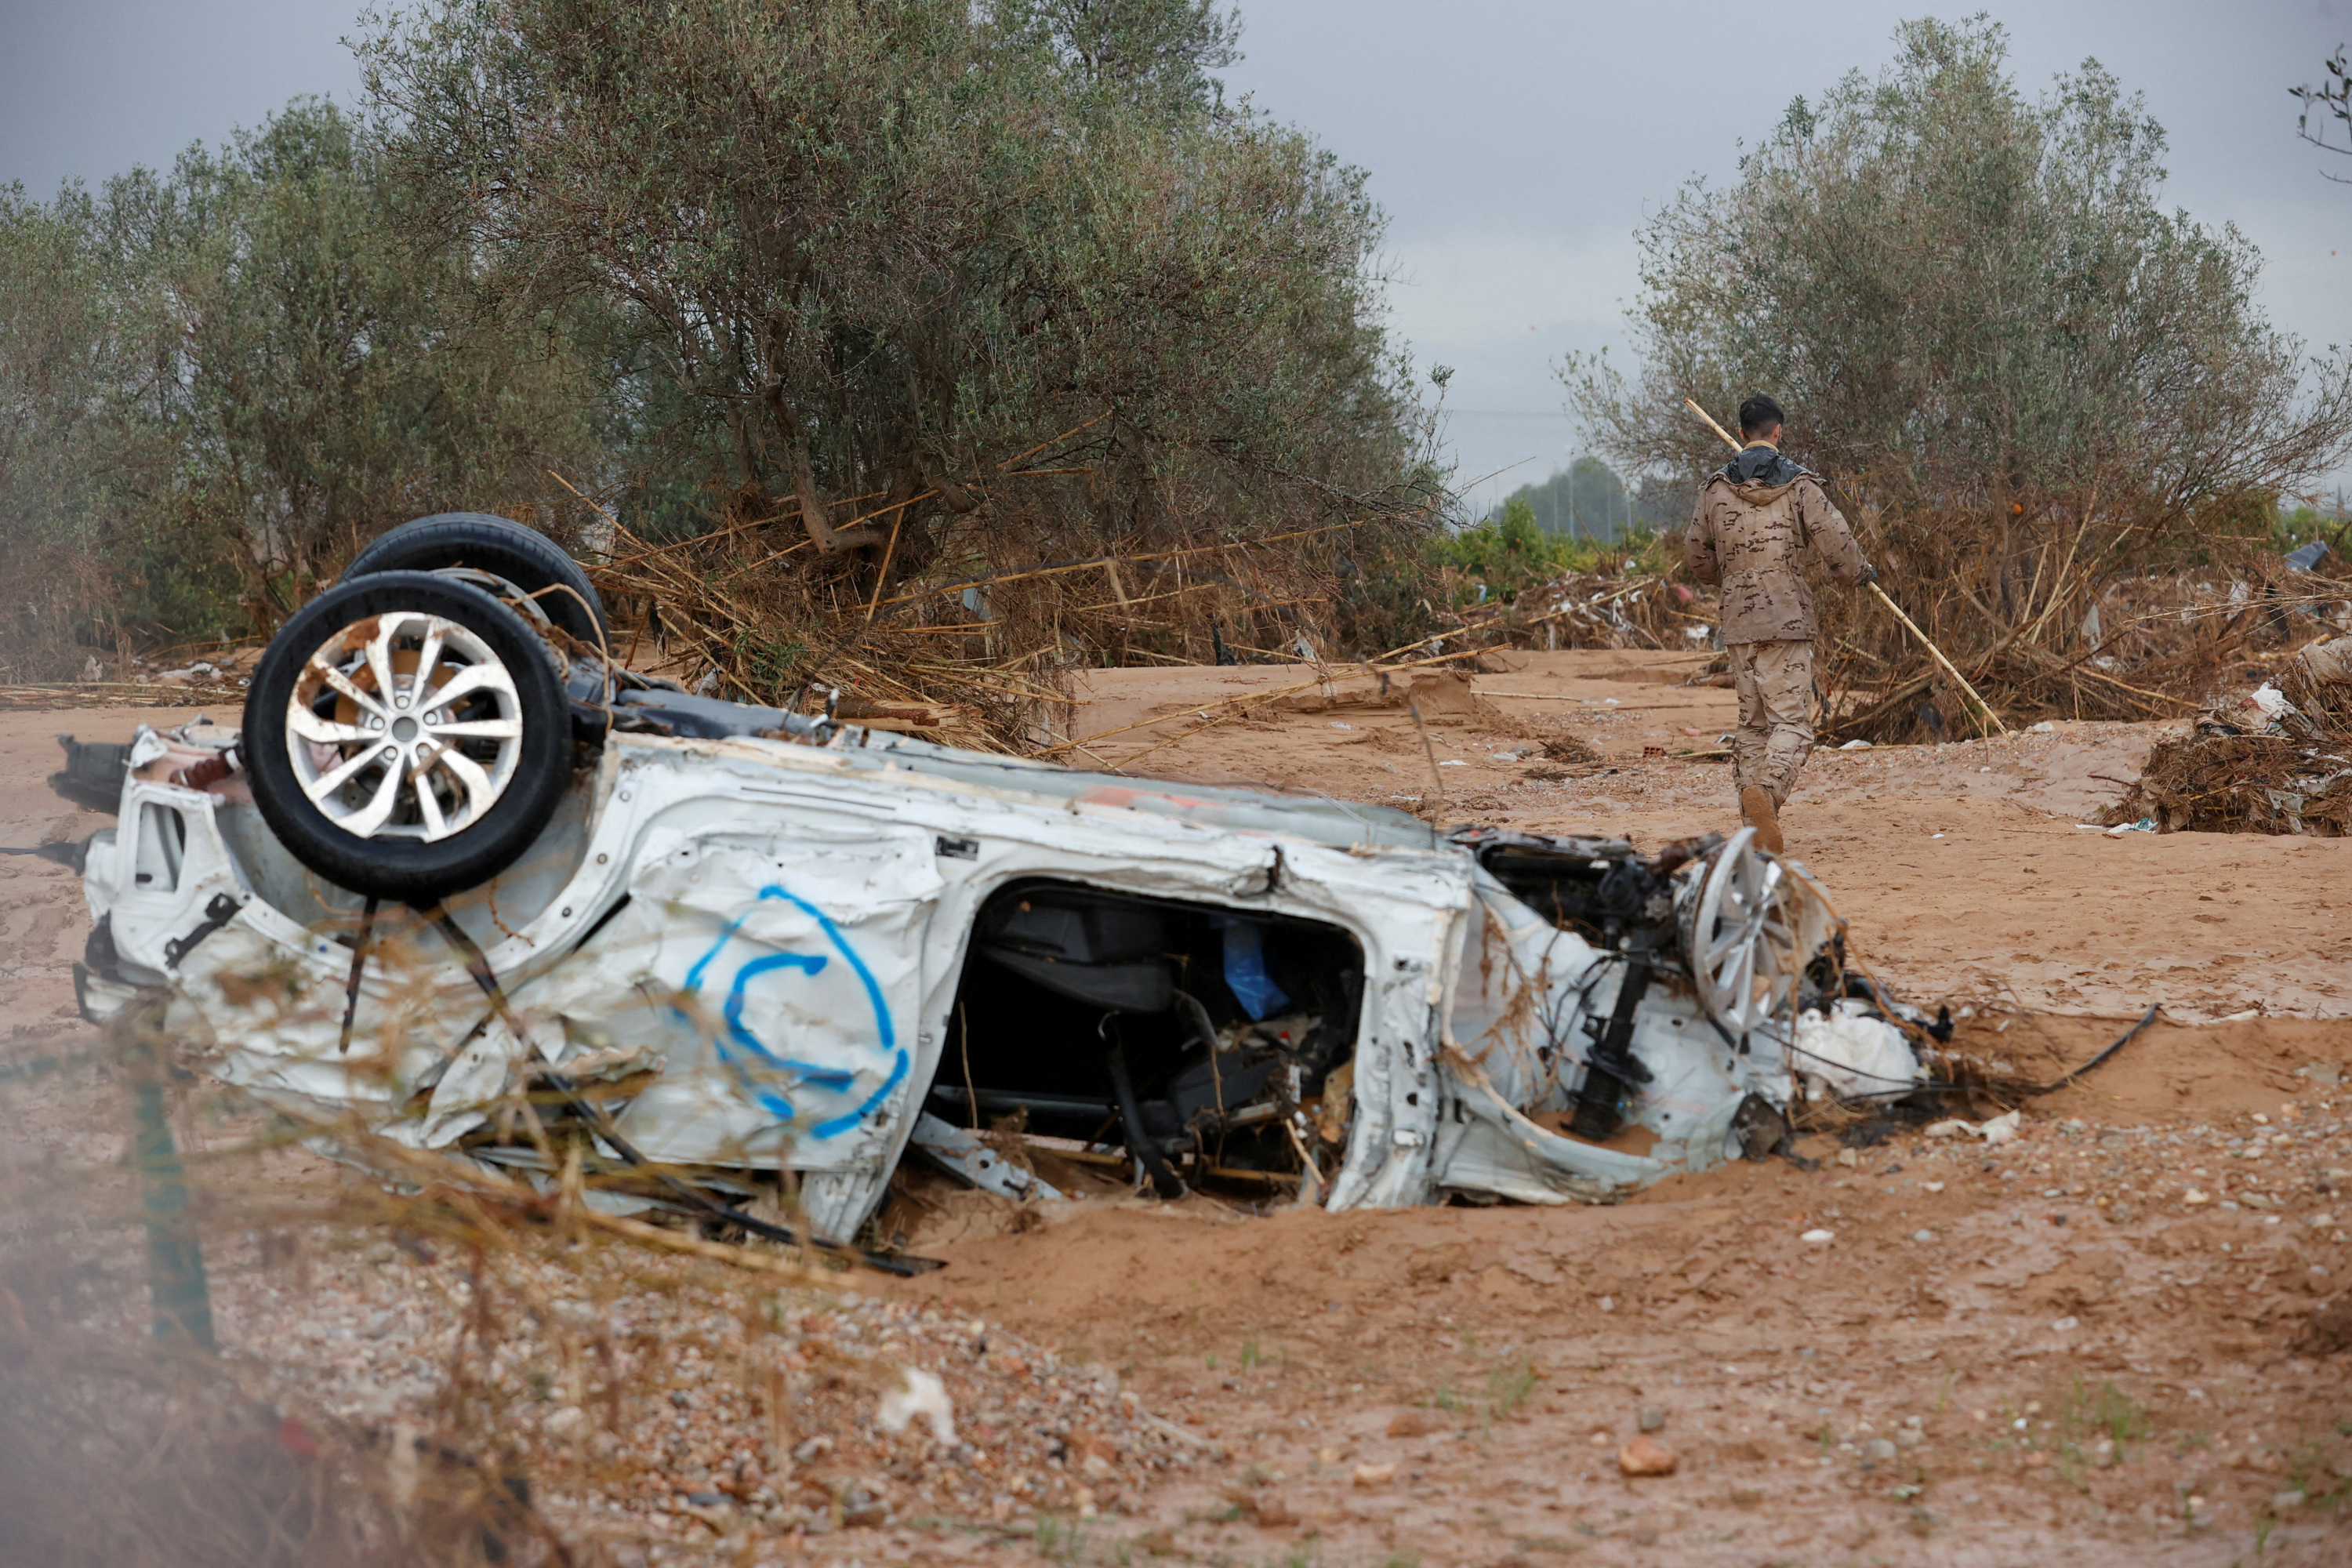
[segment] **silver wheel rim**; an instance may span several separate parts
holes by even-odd
[[[512,675],[482,638],[456,622],[423,612],[393,611],[357,622],[331,637],[312,653],[297,683],[287,711],[288,754],[302,794],[333,826],[359,838],[438,841],[478,824],[509,788],[519,765],[523,732],[520,701]]]
[[[1685,948],[1703,1006],[1736,1038],[1745,1037],[1790,1011],[1804,958],[1799,955],[1803,938],[1794,903],[1793,879],[1778,861],[1755,848],[1753,827],[1743,827],[1723,847],[1707,870],[1685,938]]]

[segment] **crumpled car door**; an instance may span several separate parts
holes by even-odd
[[[803,1173],[803,1208],[821,1235],[855,1223],[888,1173],[911,1118],[908,1098],[933,1068],[921,1020],[928,930],[942,886],[927,835],[838,831],[798,823],[756,833],[731,830],[697,835],[646,860],[632,886],[631,931],[612,932],[617,948],[643,945],[643,993],[668,1016],[667,1068],[620,1119],[619,1129],[650,1158],[696,1163],[780,1163]]]

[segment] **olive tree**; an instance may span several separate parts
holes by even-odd
[[[2352,447],[2352,367],[2333,353],[2315,359],[2266,320],[2256,297],[2263,258],[2234,227],[2211,227],[2162,204],[2164,132],[2109,72],[2092,61],[2029,99],[2010,75],[2002,29],[1983,18],[1903,25],[1894,61],[1875,77],[1848,74],[1814,104],[1799,98],[1723,189],[1695,180],[1641,230],[1642,292],[1630,319],[1637,363],[1629,374],[1600,355],[1563,366],[1570,404],[1605,453],[1630,467],[1691,476],[1723,459],[1720,441],[1682,406],[1687,395],[1726,418],[1748,392],[1770,391],[1789,411],[1790,449],[1827,475],[1885,563],[1913,580],[1914,606],[1958,645],[2030,658],[2038,637],[2012,637],[2021,623],[2068,629],[2054,606],[2097,594],[2103,574],[2144,569],[2262,523],[2278,490],[2336,465]],[[1891,626],[1874,627],[1889,658],[1901,644]]]
[[[712,489],[794,512],[819,556],[875,550],[903,527],[899,569],[925,559],[927,532],[992,500],[1009,461],[1055,435],[1084,427],[1057,458],[1087,471],[999,508],[998,524],[1120,537],[1181,530],[1213,510],[1260,520],[1396,485],[1406,473],[1408,413],[1378,327],[1371,256],[1381,226],[1360,179],[1297,132],[1224,110],[1209,71],[1230,56],[1233,23],[1200,0],[820,0],[784,7],[756,0],[445,0],[428,9],[375,21],[362,51],[393,150],[438,230],[490,260],[508,299],[547,304],[592,296],[625,313],[683,426],[669,435],[710,463]]]
[[[1713,454],[1715,438],[1680,406],[1685,395],[1727,411],[1748,391],[1769,388],[1791,412],[1795,441],[1834,478],[1890,506],[1997,510],[2100,489],[2151,523],[2184,520],[2200,504],[2281,486],[2334,465],[2352,437],[2352,379],[2340,358],[2308,362],[2298,342],[2269,326],[2255,299],[2262,258],[2243,236],[2161,206],[2163,132],[2095,61],[2030,101],[2008,75],[2002,30],[1981,19],[1959,25],[1918,21],[1899,28],[1897,59],[1875,79],[1850,74],[1814,108],[1800,98],[1724,192],[1694,182],[1642,231],[1643,295],[1632,320],[1642,365],[1630,381],[1591,358],[1568,367],[1571,404],[1622,460],[1697,468]]]
[[[463,251],[415,242],[400,195],[353,122],[328,102],[299,101],[221,148],[193,147],[166,172],[132,170],[93,194],[75,186],[43,205],[11,192],[0,207],[0,532],[12,556],[51,562],[44,590],[51,616],[133,622],[174,640],[267,629],[373,532],[413,515],[451,506],[527,507],[554,487],[544,467],[588,451],[603,403],[571,322],[526,320],[481,296]]]

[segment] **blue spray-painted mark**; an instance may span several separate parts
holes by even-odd
[[[856,1110],[815,1123],[808,1130],[811,1136],[827,1139],[855,1127],[883,1103],[905,1079],[911,1064],[908,1055],[897,1042],[895,1027],[877,980],[835,924],[823,911],[779,885],[769,885],[757,897],[785,900],[814,921],[861,982],[875,1018],[878,1047],[894,1058],[886,1079]],[[813,976],[822,972],[830,961],[824,955],[777,953],[754,959],[737,969],[722,1009],[729,1042],[822,1089],[838,1093],[853,1087],[856,1074],[849,1069],[780,1057],[767,1047],[743,1021],[749,983],[764,973],[784,968]],[[683,988],[689,994],[698,993],[712,963],[749,918],[748,912],[730,922],[711,947],[689,970]],[[761,1105],[781,1120],[793,1120],[797,1110],[780,1090],[764,1087],[752,1089]]]
[[[760,974],[785,968],[813,976],[823,971],[828,961],[822,955],[779,953],[757,958],[740,967],[722,1010],[728,1035],[736,1044],[773,1066],[798,1071],[800,1078],[836,1090],[848,1087],[855,1076],[849,1072],[778,1058],[748,1027],[742,1021],[747,984]],[[781,1120],[793,1120],[797,1112],[790,1100],[770,1083],[754,1084],[745,1081],[761,1106]]]

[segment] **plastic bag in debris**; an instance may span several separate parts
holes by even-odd
[[[2295,710],[2294,704],[2273,685],[2266,681],[2252,693],[2249,700],[2269,721],[2276,721]]]
[[[936,1443],[951,1447],[957,1440],[950,1399],[938,1375],[923,1369],[909,1367],[901,1369],[901,1384],[886,1390],[880,1397],[877,1421],[887,1432],[900,1433],[919,1418],[927,1421]]]
[[[2284,561],[2285,565],[2294,571],[2306,574],[2314,573],[2332,552],[2326,541],[2314,541],[2285,555]]]
[[[2297,656],[2295,664],[2308,679],[2318,684],[2352,684],[2352,637],[2336,637],[2326,643],[2305,647]]]
[[[1792,1065],[1803,1079],[1810,1096],[1848,1099],[1868,1096],[1897,1098],[1926,1077],[1916,1056],[1900,1029],[1880,1018],[1867,1016],[1867,1003],[1841,999],[1829,1016],[1810,1008],[1798,1017]]]

